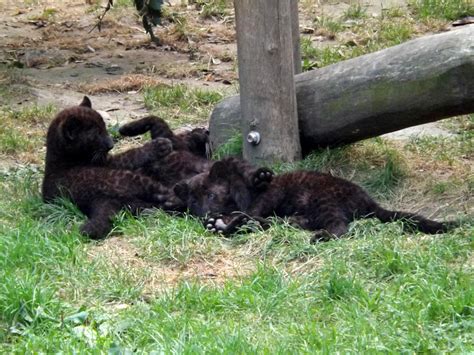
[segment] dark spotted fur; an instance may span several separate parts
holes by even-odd
[[[119,131],[123,136],[135,136],[150,132],[152,139],[160,138],[167,138],[172,142],[173,150],[170,154],[162,156],[155,160],[141,166],[138,171],[155,179],[168,186],[172,186],[179,181],[186,179],[203,172],[208,171],[212,163],[208,158],[210,153],[209,148],[209,132],[203,128],[197,128],[187,132],[176,134],[171,130],[166,122],[160,118],[155,116],[149,116],[144,118],[128,123],[121,127]]]
[[[192,214],[201,217],[205,216],[209,212],[230,213],[237,210],[244,211],[250,207],[252,202],[264,191],[271,185],[273,174],[268,168],[256,168],[244,161],[236,158],[226,158],[226,165],[221,162],[214,162],[209,171],[196,175],[189,179],[175,185],[174,190],[177,196],[184,201]],[[224,184],[213,183],[220,180],[221,175],[225,181],[233,182]]]
[[[162,137],[170,139],[173,145],[173,150],[170,154],[162,156],[150,163],[140,168],[139,171],[163,183],[168,186],[173,186],[181,181],[188,179],[198,174],[209,171],[214,162],[209,160],[209,132],[203,128],[197,128],[187,132],[176,134],[172,131],[164,120],[155,116],[150,116],[128,123],[121,127],[119,131],[123,136],[135,136],[150,132],[152,138]],[[242,180],[246,190],[251,194],[254,189],[259,190],[264,189],[268,184],[272,177],[272,172],[265,168],[259,169],[254,168],[244,161],[234,158],[229,159],[232,163],[232,173],[239,175],[239,179]]]
[[[201,217],[210,216],[205,225],[210,229],[229,234],[233,232],[250,217],[259,219],[271,216],[289,217],[292,222],[305,229],[316,231],[312,241],[319,241],[341,236],[348,231],[348,225],[353,219],[375,217],[384,222],[405,219],[423,233],[437,233],[446,231],[454,225],[450,222],[444,223],[433,221],[412,213],[387,210],[381,207],[360,187],[346,180],[323,173],[308,171],[299,171],[275,176],[266,189],[249,194],[237,174],[229,174],[234,164],[229,159],[214,163],[209,173],[202,173],[192,178],[176,192],[178,196],[186,201],[191,213]],[[234,216],[230,215],[234,211],[245,212]],[[215,214],[223,214],[218,219]],[[237,189],[237,194],[231,191]]]
[[[49,202],[60,196],[69,197],[89,218],[81,228],[81,232],[93,238],[102,238],[111,230],[111,218],[122,208],[128,208],[134,211],[152,207],[178,208],[177,200],[169,189],[147,176],[133,171],[138,167],[155,160],[171,151],[172,145],[168,139],[162,138],[153,140],[141,147],[113,156],[107,154],[113,146],[112,140],[108,134],[103,120],[99,113],[92,109],[90,100],[86,96],[79,106],[63,110],[53,120],[48,129],[45,173],[42,189],[43,199]]]
[[[148,116],[131,122],[130,122],[120,127],[119,133],[124,136],[138,136],[150,132],[151,138],[166,138],[170,139],[173,145],[173,150],[178,151],[187,151],[202,158],[209,158],[210,153],[209,146],[209,131],[205,128],[196,128],[192,130],[176,134],[172,131],[167,123],[162,119],[156,116]]]

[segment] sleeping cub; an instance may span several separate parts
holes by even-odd
[[[275,176],[265,189],[250,193],[241,177],[246,175],[232,160],[227,159],[214,163],[209,172],[203,173],[177,185],[174,191],[187,205],[191,213],[201,217],[208,217],[205,223],[208,229],[226,234],[233,233],[250,218],[261,221],[269,216],[289,217],[292,222],[302,228],[315,231],[312,241],[323,241],[344,235],[348,230],[348,224],[354,219],[375,217],[384,222],[405,219],[422,232],[431,234],[444,232],[455,225],[451,222],[436,222],[412,213],[386,210],[377,204],[361,187],[344,179],[313,171],[297,171]],[[234,211],[243,212],[234,215]]]

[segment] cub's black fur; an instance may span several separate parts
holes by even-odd
[[[209,132],[203,128],[197,128],[187,132],[176,134],[172,131],[164,120],[155,116],[150,116],[126,124],[120,128],[119,132],[125,136],[134,136],[150,132],[152,138],[164,137],[169,139],[173,145],[173,150],[170,154],[163,155],[141,167],[138,171],[147,175],[159,181],[168,186],[173,186],[181,181],[185,180],[204,172],[208,172],[215,162],[208,159],[210,151],[209,147]],[[249,196],[255,191],[261,191],[267,186],[273,175],[273,173],[266,168],[256,169],[244,161],[236,158],[229,158],[229,162],[232,162],[232,171],[228,171],[229,174],[234,174],[238,176],[237,180],[241,182],[244,186],[241,190],[246,190]]]
[[[148,116],[141,119],[135,120],[120,127],[119,133],[124,136],[135,136],[144,134],[150,132],[151,138],[166,138],[170,139],[173,145],[173,150],[178,151],[187,151],[201,158],[210,158],[209,137],[209,131],[205,128],[196,128],[190,131],[186,131],[181,133],[175,134],[164,120],[156,116]]]
[[[201,217],[210,216],[206,222],[207,228],[229,234],[235,231],[248,217],[259,219],[275,215],[281,217],[289,217],[293,223],[305,229],[316,231],[312,241],[321,241],[340,236],[348,232],[348,225],[353,219],[375,217],[384,222],[405,219],[423,233],[442,233],[454,226],[450,221],[444,223],[433,221],[412,213],[387,210],[381,207],[360,187],[349,181],[323,173],[308,171],[298,171],[275,176],[264,190],[255,190],[250,194],[241,177],[246,175],[242,171],[238,174],[229,172],[239,170],[232,160],[227,159],[215,163],[208,173],[202,173],[175,187],[176,194],[186,202],[191,213]],[[240,211],[245,213],[232,216],[232,211]],[[222,214],[218,219],[215,214]]]
[[[81,228],[81,232],[95,239],[104,237],[111,230],[111,219],[121,208],[128,208],[135,212],[144,208],[157,207],[170,209],[179,208],[179,201],[169,189],[148,176],[132,171],[167,154],[172,150],[172,143],[166,138],[155,139],[141,147],[113,156],[107,154],[113,146],[112,140],[107,132],[105,124],[99,113],[93,109],[89,99],[85,96],[80,105],[61,111],[50,124],[48,131],[45,173],[42,189],[43,199],[49,202],[60,196],[69,197],[89,218]]]
[[[172,131],[166,122],[160,118],[155,116],[149,116],[126,124],[119,129],[120,133],[125,136],[134,136],[143,134],[149,131],[151,135],[152,139],[160,138],[168,138],[172,143],[173,147],[173,151],[139,167],[138,171],[159,181],[167,186],[172,186],[181,180],[186,179],[203,172],[208,171],[212,163],[208,158],[210,154],[209,143],[209,132],[203,128],[197,128],[187,132],[176,134]]]
[[[253,201],[257,199],[260,194],[271,186],[271,182],[273,178],[273,172],[266,168],[255,168],[245,161],[235,158],[226,158],[225,163],[218,161],[213,163],[209,170],[181,182],[174,186],[174,192],[180,199],[184,201],[191,213],[202,218],[210,212],[229,213],[237,210],[244,211],[250,207]],[[221,175],[225,181],[232,182],[227,184],[213,183],[220,180]]]

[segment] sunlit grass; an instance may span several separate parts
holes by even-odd
[[[170,86],[166,85],[153,86],[149,87],[144,90],[144,99],[146,107],[153,112],[168,118],[171,124],[183,124],[193,122],[202,122],[207,120],[213,106],[223,98],[223,94],[215,91],[191,88],[183,84],[179,84]]]
[[[0,127],[0,154],[4,154],[19,157],[28,161],[36,161],[35,157],[38,158],[37,153],[44,145],[45,133],[46,129],[56,110],[53,105],[41,106],[34,105],[25,107],[19,110],[15,110],[5,107],[0,109],[0,117],[2,120],[2,124]]]
[[[219,350],[266,352],[297,351],[301,352],[395,350],[466,352],[474,350],[469,339],[473,314],[474,294],[471,286],[474,276],[468,260],[472,259],[474,226],[469,225],[442,236],[405,235],[400,223],[384,224],[371,220],[357,222],[350,227],[349,238],[310,246],[308,233],[276,221],[268,231],[242,235],[229,240],[205,233],[199,223],[188,218],[166,216],[162,213],[152,213],[137,219],[125,215],[117,217],[114,235],[135,245],[133,254],[112,261],[106,252],[114,244],[88,242],[78,235],[77,227],[83,217],[64,202],[58,205],[43,204],[38,195],[39,172],[19,172],[2,176],[2,197],[0,201],[2,224],[1,254],[0,339],[4,350],[20,352],[37,351],[128,351],[136,348],[142,351],[184,352],[188,351],[211,352]],[[229,253],[254,259],[255,266],[241,276],[218,283],[203,283],[198,279],[178,279],[170,284],[158,284],[151,288],[149,282],[160,269],[185,268],[188,262],[215,263],[216,254]]]
[[[468,0],[413,0],[409,2],[414,15],[422,19],[433,18],[451,20],[455,20],[465,16],[472,16],[474,13],[474,4]]]

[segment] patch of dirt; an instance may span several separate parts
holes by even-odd
[[[235,58],[235,34],[231,26],[225,22],[201,20],[193,6],[174,5],[170,8],[186,17],[189,31],[176,41],[176,24],[169,23],[166,27],[157,27],[154,32],[163,40],[164,45],[159,47],[151,43],[141,26],[141,22],[134,8],[115,8],[106,15],[100,31],[93,28],[102,9],[86,4],[84,0],[73,0],[57,1],[39,0],[35,2],[2,2],[0,16],[0,62],[11,67],[19,67],[23,79],[31,89],[28,95],[19,95],[8,103],[13,107],[30,103],[53,104],[59,108],[78,104],[84,94],[89,94],[96,108],[109,113],[111,121],[115,123],[146,114],[141,95],[136,93],[142,88],[133,86],[136,76],[140,74],[142,83],[184,83],[223,91],[236,80],[233,62]],[[116,90],[118,84],[122,89]]]
[[[228,279],[238,279],[250,274],[255,270],[255,266],[253,262],[238,256],[234,252],[222,250],[218,255],[211,255],[205,258],[197,258],[191,259],[185,266],[164,263],[159,264],[146,260],[140,256],[140,250],[124,237],[113,237],[105,240],[99,244],[93,245],[88,249],[88,255],[93,262],[102,259],[112,267],[118,267],[126,270],[132,275],[139,275],[144,284],[144,295],[152,295],[176,287],[181,281],[195,281],[200,283],[216,285],[223,285]]]

